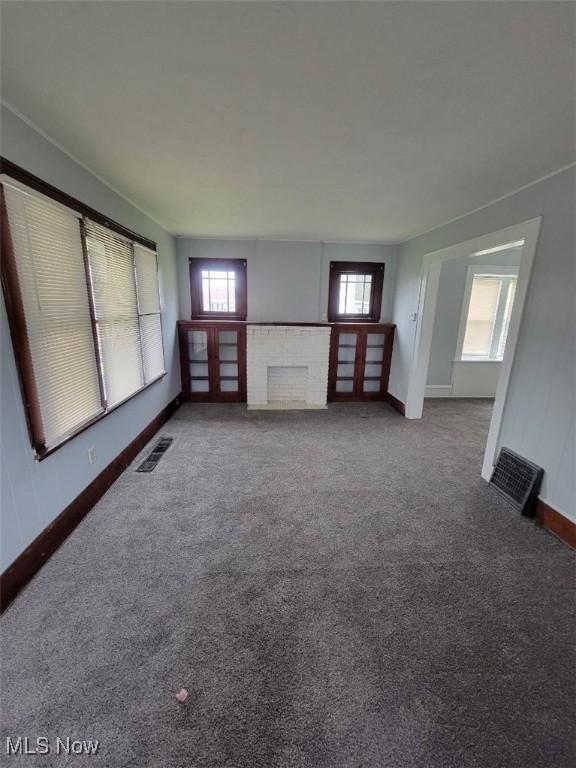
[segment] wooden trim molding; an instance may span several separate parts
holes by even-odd
[[[191,301],[191,320],[238,320],[245,321],[247,316],[247,261],[242,259],[195,258],[189,258],[190,295]],[[227,312],[205,311],[203,307],[203,297],[201,272],[206,269],[227,270],[235,273],[235,312]]]
[[[36,452],[40,453],[45,450],[45,441],[40,407],[34,373],[33,363],[26,324],[23,300],[20,287],[16,262],[9,225],[3,186],[0,185],[0,196],[1,212],[0,221],[2,256],[0,263],[1,280],[9,326],[20,386],[30,440]]]
[[[405,404],[389,392],[387,394],[387,400],[391,406],[396,410],[403,416],[405,416]]]
[[[559,512],[548,505],[539,498],[536,504],[535,518],[542,527],[548,530],[574,549],[576,549],[576,524]]]
[[[128,239],[138,243],[154,251],[158,250],[155,242],[135,232],[102,214],[79,200],[57,188],[40,178],[3,157],[0,157],[0,173],[5,174],[28,187],[85,216],[97,223],[102,225]]]
[[[4,611],[12,601],[41,568],[66,539],[128,466],[147,443],[173,414],[179,406],[180,395],[167,405],[147,426],[37,537],[0,577],[0,610]]]
[[[378,262],[347,262],[331,261],[329,268],[328,322],[335,323],[348,321],[358,323],[369,322],[376,323],[380,321],[385,264]],[[340,314],[339,307],[340,277],[343,274],[353,274],[357,275],[370,274],[372,278],[369,307],[369,314],[363,315]]]

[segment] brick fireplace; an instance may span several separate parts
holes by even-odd
[[[269,325],[247,325],[247,401],[249,409],[320,409],[327,407],[327,392],[330,334],[329,326]]]

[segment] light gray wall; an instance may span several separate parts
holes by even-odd
[[[575,320],[575,262],[576,246],[574,216],[575,206],[576,169],[572,167],[485,208],[405,243],[399,261],[394,317],[397,327],[391,373],[390,392],[405,402],[410,367],[413,357],[415,324],[410,315],[417,310],[424,254],[537,217],[542,215],[542,225],[522,321],[501,430],[500,442],[544,467],[546,473],[542,493],[543,499],[572,519],[576,521],[575,454]]]
[[[178,303],[176,259],[174,238],[7,110],[1,112],[2,130],[2,155],[36,175],[131,229],[157,242],[158,248],[164,343],[168,375],[72,440],[41,462],[35,461],[28,435],[3,298],[0,310],[1,374],[1,538],[0,571],[4,570],[32,541],[148,424],[180,391],[179,366],[176,353],[175,330]],[[93,466],[88,463],[87,451],[92,445],[96,447],[97,461]]]
[[[396,263],[398,247],[393,245],[354,244],[293,241],[241,240],[178,238],[177,245],[179,272],[180,319],[190,319],[189,258],[241,258],[247,261],[248,319],[254,321],[321,322],[327,319],[329,261],[369,261],[385,263],[385,272],[381,321],[391,321],[395,283]]]
[[[468,267],[473,266],[496,266],[505,267],[520,266],[521,249],[511,249],[500,254],[469,258],[456,258],[444,262],[441,269],[436,312],[434,323],[427,380],[427,385],[450,385],[452,380],[452,365],[455,358],[460,320]]]

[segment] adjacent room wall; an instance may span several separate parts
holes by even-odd
[[[1,113],[2,129],[2,155],[39,177],[131,229],[155,241],[158,245],[159,268],[164,342],[167,376],[70,441],[41,462],[35,460],[29,440],[3,298],[0,311],[1,369],[1,503],[2,517],[0,571],[4,571],[34,539],[154,418],[180,392],[179,371],[175,340],[175,327],[178,311],[177,276],[174,238],[163,229],[93,176],[11,112],[3,108]],[[91,445],[96,448],[97,460],[92,466],[88,461],[88,449]]]
[[[455,356],[468,267],[473,266],[485,266],[516,267],[520,265],[521,247],[488,256],[450,259],[442,264],[431,346],[427,382],[428,386],[450,386],[452,382],[453,363]],[[499,366],[497,362],[488,365]],[[469,363],[473,366],[482,364]]]
[[[254,321],[325,322],[327,318],[329,261],[368,261],[385,263],[385,270],[381,322],[391,322],[398,246],[386,245],[257,240],[195,239],[181,237],[177,242],[180,301],[180,319],[190,319],[189,258],[238,258],[247,260],[248,319]]]
[[[505,445],[544,467],[546,473],[541,495],[546,502],[576,522],[575,453],[575,320],[575,257],[576,249],[574,215],[575,208],[576,167],[571,167],[484,208],[405,243],[399,261],[396,298],[393,317],[397,327],[389,389],[398,399],[405,401],[414,348],[415,318],[418,304],[423,261],[425,254],[540,216],[542,224],[505,406],[499,444]]]

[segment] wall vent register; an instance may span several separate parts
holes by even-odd
[[[145,473],[152,472],[156,467],[162,457],[173,442],[173,438],[171,437],[164,436],[159,438],[151,452],[145,460],[140,464],[136,470],[136,472]]]
[[[512,504],[522,515],[530,517],[534,515],[534,508],[545,470],[506,448],[502,448],[490,479],[490,483],[495,490]]]

